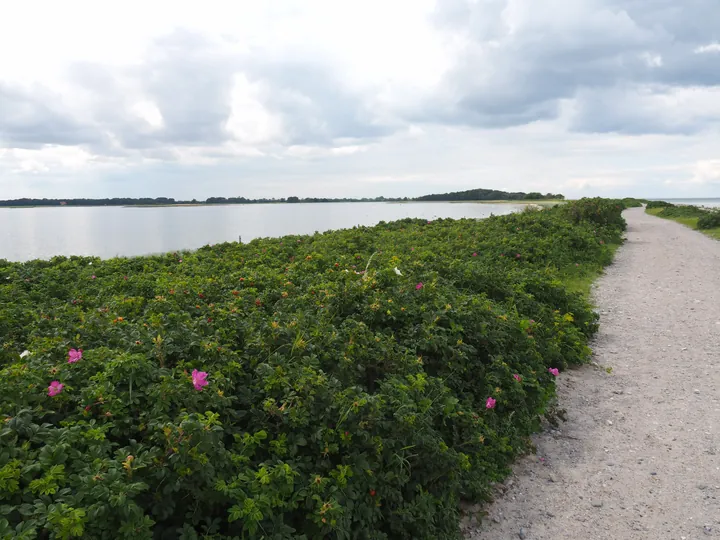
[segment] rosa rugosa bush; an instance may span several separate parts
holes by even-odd
[[[720,228],[720,210],[715,209],[708,211],[703,215],[699,217],[697,224],[697,228],[702,230],[716,228]]]
[[[406,220],[321,234],[209,246],[193,252],[105,260],[77,257],[0,264],[0,532],[1,538],[229,538],[446,539],[458,537],[458,501],[487,499],[492,483],[503,479],[513,458],[529,449],[529,440],[554,397],[556,370],[589,360],[588,338],[597,330],[597,319],[584,297],[567,290],[565,280],[607,263],[623,229],[622,202],[595,199],[483,220]]]

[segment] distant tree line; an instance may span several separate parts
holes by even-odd
[[[177,200],[173,198],[160,197],[156,198],[119,198],[97,199],[78,198],[72,199],[39,199],[25,198],[0,201],[0,207],[47,206],[140,206],[173,205],[218,204],[259,204],[282,203],[321,203],[344,202],[397,202],[414,200],[407,197],[397,198],[376,197],[372,198],[301,198],[292,196],[287,198],[271,198],[249,199],[242,197],[211,197],[205,200]]]
[[[303,198],[292,196],[285,198],[272,198],[250,199],[243,197],[211,197],[205,200],[199,200],[194,199],[190,201],[164,197],[152,198],[117,198],[95,199],[84,198],[64,199],[41,199],[25,198],[0,201],[0,207],[47,206],[143,206],[166,205],[221,204],[260,204],[283,203],[322,203],[345,202],[397,202],[420,201],[460,201],[505,200],[525,200],[564,199],[563,195],[549,193],[545,195],[536,192],[528,193],[517,192],[513,193],[495,190],[477,189],[465,191],[442,194],[435,194],[414,198],[387,198],[382,196],[371,198],[319,198],[315,197]]]
[[[115,206],[138,205],[150,205],[179,204],[172,198],[161,197],[157,198],[122,198],[100,199],[77,198],[75,199],[42,199],[24,198],[12,200],[6,200],[0,201],[0,205],[5,207],[10,206]]]
[[[296,196],[291,196],[286,198],[258,199],[247,199],[243,197],[232,197],[228,198],[222,197],[211,197],[201,204],[245,204],[268,203],[322,203],[345,202],[390,202],[409,201],[414,200],[407,197],[399,198],[387,198],[382,196],[373,198],[320,198],[314,197],[304,198],[300,198]]]
[[[496,190],[484,189],[474,189],[471,190],[441,194],[433,194],[419,197],[414,200],[423,201],[481,201],[504,200],[531,200],[564,199],[563,194],[556,194],[548,193],[544,195],[538,192],[532,192],[528,193],[520,192],[508,192]]]

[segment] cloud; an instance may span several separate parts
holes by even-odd
[[[310,145],[333,147],[340,141],[370,141],[399,129],[377,121],[362,95],[345,86],[336,76],[332,64],[308,57],[275,56],[259,50],[249,54],[222,40],[214,40],[186,30],[179,30],[153,41],[140,66],[106,66],[98,63],[78,62],[69,66],[66,92],[76,103],[75,109],[85,108],[82,117],[60,112],[68,104],[45,88],[29,89],[0,87],[0,135],[9,147],[29,147],[41,144],[85,145],[96,153],[113,155],[137,150],[148,156],[160,156],[166,148],[219,147],[236,142],[259,146],[278,144],[285,146]],[[164,152],[169,158],[174,152]]]
[[[567,101],[577,101],[573,130],[634,132],[687,132],[705,127],[709,122],[682,122],[673,117],[670,97],[677,88],[720,86],[720,72],[715,65],[715,26],[707,22],[720,8],[713,0],[692,0],[681,8],[667,0],[450,0],[436,3],[431,17],[438,35],[445,37],[444,54],[421,51],[434,59],[430,75],[421,81],[413,70],[404,75],[419,84],[414,98],[402,82],[374,79],[365,84],[329,50],[316,43],[307,45],[294,41],[256,45],[233,36],[179,28],[152,39],[137,63],[122,65],[80,61],[69,64],[64,96],[54,96],[49,88],[20,89],[0,86],[4,116],[0,128],[6,146],[22,147],[43,144],[85,144],[97,153],[115,154],[134,150],[158,156],[162,147],[217,147],[233,143],[255,146],[262,153],[271,145],[333,147],[339,142],[365,144],[407,129],[409,124],[435,123],[497,129],[559,119]],[[626,126],[617,126],[619,118],[634,111]],[[617,101],[620,89],[630,89],[631,95]],[[382,68],[376,72],[387,78],[393,71]],[[444,68],[438,58],[451,59]],[[367,70],[363,59],[355,66]],[[655,108],[655,114],[636,113]]]
[[[380,124],[365,103],[362,96],[345,87],[333,74],[332,66],[309,60],[292,60],[259,58],[253,61],[247,68],[249,76],[263,85],[264,91],[261,98],[263,105],[281,117],[285,126],[285,142],[289,144],[331,144],[338,139],[360,140],[373,139],[391,133],[394,128]]]
[[[21,148],[36,148],[43,145],[74,145],[100,142],[101,135],[81,121],[62,109],[57,96],[48,89],[38,86],[27,88],[18,85],[14,86],[0,81],[0,145]]]
[[[144,60],[139,66],[107,66],[96,63],[74,63],[69,68],[69,81],[73,89],[81,93],[91,115],[90,126],[98,132],[110,134],[115,144],[126,150],[156,149],[162,147],[220,146],[232,137],[226,126],[232,113],[232,99],[238,60],[220,44],[199,34],[184,30],[177,30],[154,41],[145,54]],[[94,151],[101,153],[110,150],[113,145],[94,146]]]
[[[720,87],[678,87],[672,88],[656,85],[634,85],[600,89],[583,89],[579,90],[574,101],[568,105],[572,110],[568,113],[570,129],[583,132],[609,132],[633,135],[656,134],[682,134],[689,135],[713,128],[720,124]]]
[[[720,160],[705,160],[695,163],[694,172],[691,180],[695,183],[702,184],[720,184]]]
[[[700,46],[696,48],[693,52],[696,54],[715,53],[720,53],[720,43],[714,42],[709,44]]]
[[[720,75],[715,58],[695,52],[708,52],[715,47],[706,45],[716,33],[716,26],[706,21],[720,18],[720,4],[712,0],[696,0],[680,5],[664,0],[547,0],[530,2],[526,0],[454,0],[437,4],[435,23],[454,42],[457,53],[455,64],[433,98],[418,115],[428,121],[459,123],[484,128],[504,127],[557,118],[561,115],[563,100],[575,100],[581,94],[593,94],[608,110],[619,87],[637,87],[656,85],[670,95],[675,89],[692,86],[711,87],[720,85]],[[651,93],[636,92],[635,103],[647,97],[643,108],[657,107],[654,117],[669,112],[656,97],[662,92],[657,89]],[[666,132],[668,122],[648,116],[644,126],[640,126],[641,118],[635,117],[631,130]],[[606,118],[597,114],[597,126],[591,122],[593,115],[585,114],[573,124],[591,131],[606,130]],[[621,102],[614,116],[627,112],[627,103]],[[675,126],[686,131],[691,126]]]

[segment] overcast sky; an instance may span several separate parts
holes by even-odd
[[[170,196],[174,198],[320,196],[409,196],[479,187],[582,195],[720,196],[720,2],[716,0],[316,0],[170,2],[164,0],[24,1],[4,2],[0,19],[0,199],[23,197]]]

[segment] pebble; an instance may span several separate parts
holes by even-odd
[[[518,537],[522,540],[526,539],[526,533],[524,529],[525,528],[520,528],[520,529],[518,533]]]
[[[700,390],[699,389],[695,389],[692,391],[696,394],[700,394]]]
[[[497,524],[501,523],[501,521],[499,517],[497,516],[493,516],[492,519],[493,522]]]
[[[603,502],[601,501],[594,501],[591,503],[593,507],[597,508],[601,508],[603,506]]]

